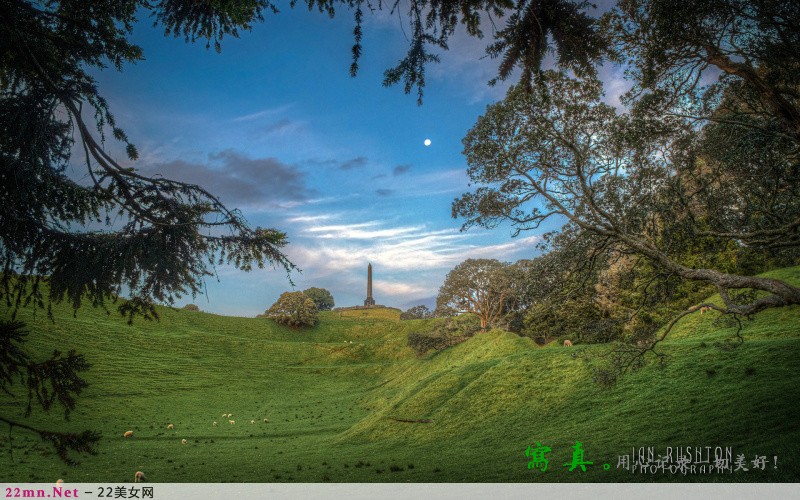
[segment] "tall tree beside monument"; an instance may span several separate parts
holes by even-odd
[[[284,292],[279,298],[264,314],[275,322],[295,328],[299,328],[305,326],[314,326],[318,320],[317,307],[313,300],[300,291],[296,292]]]
[[[330,291],[323,288],[311,287],[303,291],[305,295],[313,300],[320,311],[331,310],[335,305],[334,299]]]

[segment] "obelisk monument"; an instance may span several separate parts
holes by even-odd
[[[364,302],[364,306],[373,306],[376,304],[374,299],[372,295],[372,268],[371,263],[368,266],[367,289],[367,297]]]

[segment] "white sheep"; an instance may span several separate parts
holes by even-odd
[[[132,430],[128,430],[130,431],[126,431],[123,435],[124,438],[128,438],[133,436],[134,434]]]
[[[174,429],[174,425],[170,423],[169,425],[168,423],[167,429],[172,430]]]
[[[181,442],[182,445],[186,445],[187,444],[187,440],[186,439],[182,439]]]
[[[564,347],[571,347],[573,345],[571,341],[569,340],[564,340],[564,344],[563,342]]]
[[[137,471],[135,474],[134,478],[134,482],[138,483],[139,482],[145,482],[146,480],[145,474],[141,471]]]
[[[255,420],[251,420],[250,422],[251,424],[255,424]]]
[[[234,425],[235,425],[235,421],[233,420],[229,420],[229,424]]]
[[[217,426],[217,422],[215,420],[212,425],[215,426]]]
[[[269,419],[267,418],[265,418],[263,419],[264,423],[268,423],[269,421]]]

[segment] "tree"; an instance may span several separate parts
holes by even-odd
[[[329,290],[322,288],[312,287],[303,291],[304,294],[313,300],[316,305],[318,310],[323,311],[331,310],[335,305],[333,297]]]
[[[798,145],[800,141],[800,97],[797,80],[800,63],[800,6],[797,2],[726,0],[713,0],[687,6],[673,0],[625,0],[605,18],[611,38],[617,47],[625,49],[622,61],[631,68],[635,86],[628,98],[640,114],[651,113],[677,118],[681,124],[703,130],[699,153],[702,161],[695,163],[693,170],[683,167],[683,179],[692,184],[680,202],[706,205],[701,218],[693,211],[693,225],[705,224],[698,235],[736,244],[796,258],[800,235],[800,217],[796,177]],[[721,75],[713,84],[706,83],[715,73]]]
[[[408,309],[408,310],[400,314],[400,320],[425,319],[433,317],[433,314],[427,306],[423,305],[418,305]]]
[[[507,272],[508,265],[493,259],[467,259],[449,272],[443,284],[440,288],[437,300],[437,311],[449,310],[455,313],[469,313],[479,317],[481,329],[486,330],[487,326],[500,319],[505,311],[504,307],[513,292],[511,281]]]
[[[470,175],[473,182],[487,185],[464,195],[453,203],[453,215],[466,217],[465,228],[474,224],[491,227],[503,220],[510,220],[519,231],[536,228],[552,215],[564,217],[570,226],[595,235],[599,246],[613,244],[644,257],[665,272],[685,279],[715,284],[723,298],[725,306],[708,305],[727,314],[749,316],[770,307],[800,304],[800,289],[780,280],[731,273],[712,268],[714,258],[691,262],[685,260],[694,236],[710,236],[692,214],[692,204],[674,202],[691,198],[681,177],[702,165],[704,151],[697,131],[677,118],[637,114],[618,115],[614,109],[600,101],[601,87],[600,82],[572,80],[559,72],[542,72],[531,93],[514,87],[504,101],[491,106],[464,140]],[[762,236],[790,234],[782,215],[796,213],[797,206],[779,208],[787,197],[775,196],[757,202],[770,204],[770,212],[776,214],[771,225],[758,231]],[[756,296],[741,294],[749,288],[767,293]],[[710,244],[710,254],[719,251],[719,244]],[[740,234],[745,245],[751,234]]]
[[[797,91],[796,75],[800,57],[797,50],[800,45],[800,7],[797,3],[772,0],[711,0],[689,4],[676,0],[621,0],[603,21],[608,28],[608,39],[616,48],[620,61],[629,64],[635,85],[631,98],[646,97],[640,104],[661,109],[690,120],[714,120],[714,113],[720,121],[748,127],[758,124],[775,133],[778,129],[796,141],[800,140],[800,95]],[[747,93],[749,124],[717,114],[727,106],[719,101],[719,97],[728,88]],[[723,76],[713,85],[704,85],[703,74],[714,71]]]
[[[307,296],[302,292],[284,292],[279,298],[266,312],[266,316],[278,323],[286,325],[295,328],[299,328],[305,326],[312,326],[316,324],[318,320],[318,315],[317,308],[313,300]]]

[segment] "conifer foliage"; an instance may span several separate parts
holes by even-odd
[[[117,67],[142,58],[141,49],[127,41],[138,2],[4,2],[0,12],[2,57],[0,61],[0,175],[0,263],[3,267],[0,288],[1,297],[17,305],[31,301],[42,307],[45,302],[39,282],[47,276],[49,301],[69,300],[76,309],[86,300],[101,306],[127,288],[133,298],[118,308],[131,319],[135,314],[154,317],[153,299],[168,303],[185,293],[197,293],[214,263],[229,263],[245,270],[270,264],[290,270],[292,266],[280,250],[286,241],[284,233],[274,229],[251,228],[238,211],[225,208],[216,197],[198,185],[141,175],[135,166],[122,165],[107,152],[106,133],[124,144],[129,161],[137,160],[137,150],[117,124],[88,69],[112,64]],[[242,23],[237,17],[221,17],[209,26],[171,17],[163,20],[202,36],[220,37]],[[76,182],[66,168],[80,161],[90,182]]]

